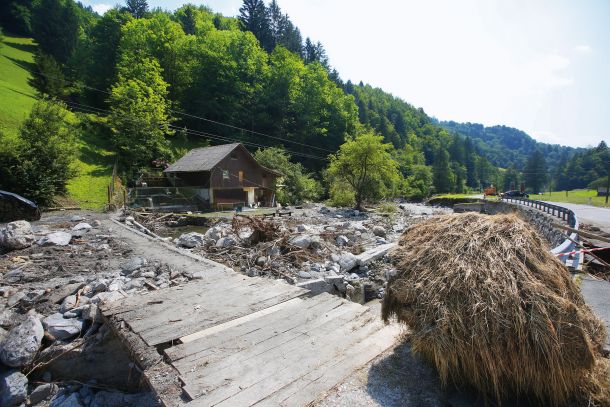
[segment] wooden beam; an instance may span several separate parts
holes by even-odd
[[[551,224],[555,227],[575,233],[576,233],[584,237],[601,241],[608,243],[610,243],[610,238],[605,237],[581,230],[575,229],[571,227],[563,225],[556,223]]]

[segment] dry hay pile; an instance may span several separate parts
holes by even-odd
[[[382,310],[386,323],[393,315],[411,328],[412,349],[434,363],[444,383],[473,386],[487,396],[498,401],[514,396],[532,397],[546,405],[563,405],[585,401],[604,406],[610,404],[610,363],[600,355],[605,336],[604,327],[587,306],[566,268],[551,254],[548,246],[534,230],[519,217],[511,214],[491,216],[468,213],[436,217],[409,228],[392,254],[398,273],[389,283]]]

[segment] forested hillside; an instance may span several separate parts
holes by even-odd
[[[244,0],[237,18],[223,16],[204,6],[185,5],[174,11],[150,10],[145,0],[128,0],[100,16],[72,0],[10,0],[1,4],[2,18],[0,24],[7,32],[33,37],[37,45],[30,81],[42,103],[57,103],[76,114],[77,122],[69,126],[87,136],[79,139],[108,140],[123,178],[128,182],[150,167],[160,168],[192,146],[241,141],[252,151],[280,146],[290,160],[303,166],[297,173],[322,184],[322,196],[342,189],[334,187],[328,160],[347,141],[364,134],[377,133],[392,147],[389,151],[401,175],[379,190],[381,195],[420,198],[435,192],[461,192],[494,184],[507,184],[504,172],[497,169],[514,163],[517,172],[525,168],[525,158],[534,140],[515,137],[515,150],[496,129],[484,140],[485,131],[465,131],[459,126],[443,128],[423,111],[384,91],[361,83],[344,82],[333,68],[322,44],[309,38],[303,39],[299,30],[274,1]],[[571,150],[555,146],[547,148],[534,142],[533,146],[555,162],[570,158]],[[20,184],[8,186],[19,189]]]

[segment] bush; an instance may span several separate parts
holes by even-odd
[[[339,183],[332,183],[330,189],[330,198],[328,201],[328,205],[336,207],[353,207],[355,203],[355,195],[352,189],[347,188]]]

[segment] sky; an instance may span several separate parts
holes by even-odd
[[[390,92],[440,120],[449,120],[515,127],[524,131],[541,142],[584,147],[597,145],[601,140],[610,143],[610,1],[604,0],[374,0],[277,0],[281,8],[300,29],[304,37],[308,36],[324,45],[332,65],[344,80],[367,83]],[[237,15],[242,0],[191,1],[205,5],[228,16]],[[84,0],[84,4],[91,5],[101,14],[115,4],[104,0]],[[161,1],[149,0],[149,6],[175,9],[188,1]]]

